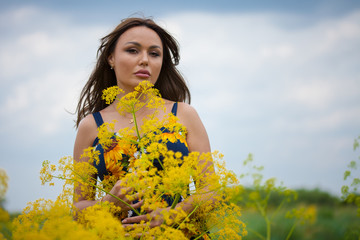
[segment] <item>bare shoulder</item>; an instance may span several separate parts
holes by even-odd
[[[82,119],[79,125],[74,148],[74,153],[82,152],[82,150],[92,145],[93,142],[97,136],[97,126],[94,118],[93,118],[92,114],[88,114],[84,119]]]
[[[186,116],[184,115],[190,115],[190,117],[195,114],[196,115],[198,115],[194,107],[188,104],[183,102],[179,102],[178,105],[178,114]]]
[[[180,102],[182,103],[178,103],[178,107],[177,116],[179,119],[180,123],[184,124],[186,127],[190,127],[195,125],[202,124],[201,120],[197,112],[194,107],[186,103]]]
[[[80,121],[78,129],[78,132],[90,132],[95,131],[96,133],[97,126],[94,118],[92,114],[90,114],[88,115]]]
[[[205,128],[195,108],[185,103],[179,103],[178,108],[178,114],[179,122],[185,126],[187,130],[187,141],[190,151],[196,151],[201,153],[204,152],[209,152],[211,151],[209,139]]]

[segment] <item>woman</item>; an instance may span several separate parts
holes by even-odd
[[[94,146],[94,142],[97,137],[97,127],[103,122],[111,122],[116,119],[115,131],[127,127],[132,127],[134,123],[130,115],[120,115],[116,109],[115,102],[108,105],[101,99],[102,90],[112,86],[117,86],[125,91],[119,97],[132,91],[142,81],[146,80],[151,82],[159,91],[165,102],[166,112],[159,111],[158,118],[160,119],[171,112],[179,118],[179,122],[187,128],[186,150],[183,145],[179,147],[183,153],[195,151],[201,153],[210,152],[210,143],[205,129],[197,113],[186,101],[190,102],[190,93],[183,78],[175,67],[179,61],[178,45],[175,39],[150,19],[130,18],[123,21],[108,35],[102,39],[98,52],[98,60],[93,72],[81,93],[80,100],[77,107],[77,119],[76,124],[78,131],[74,148],[74,161],[88,161],[80,157],[84,150],[90,146]],[[75,191],[76,199],[75,206],[80,210],[95,204],[100,200],[88,200],[78,187]],[[132,224],[150,220],[146,215],[124,218],[123,224]],[[193,208],[190,197],[183,202],[179,202],[177,207],[181,207],[185,212],[191,212]],[[110,192],[121,199],[126,200],[118,181]],[[125,205],[110,195],[106,195],[101,201],[113,202],[125,210],[129,209]],[[136,113],[136,118],[141,119],[151,113],[151,109],[143,108]],[[154,227],[163,223],[162,218],[151,218],[150,226]],[[140,208],[142,201],[135,203],[129,202],[133,208]],[[156,216],[161,211],[152,211],[151,215]],[[139,125],[143,124],[140,120]]]

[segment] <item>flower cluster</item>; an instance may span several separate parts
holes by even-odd
[[[111,104],[119,94],[125,92],[117,86],[113,86],[103,90],[103,92],[102,99],[105,100],[106,104]]]
[[[148,81],[143,81],[133,91],[119,99],[119,93],[123,92],[116,87],[104,91],[103,99],[110,103],[117,99],[117,107],[120,114],[129,114],[133,116],[134,126],[114,132],[114,123],[105,123],[98,128],[98,139],[104,151],[104,160],[108,174],[101,183],[95,179],[100,153],[96,146],[86,149],[81,157],[86,157],[89,161],[75,161],[70,157],[63,157],[56,166],[45,160],[41,173],[42,182],[52,184],[54,178],[64,180],[63,193],[54,201],[39,200],[30,204],[16,221],[14,239],[27,239],[31,237],[38,239],[68,239],[84,237],[88,239],[187,239],[191,236],[197,239],[205,239],[209,236],[215,236],[220,239],[241,239],[246,233],[245,225],[239,218],[241,209],[229,202],[234,192],[227,186],[239,183],[234,173],[226,169],[222,154],[218,152],[206,153],[191,152],[187,155],[169,150],[166,144],[179,143],[187,147],[186,139],[187,131],[174,115],[170,114],[162,119],[158,119],[158,110],[164,109],[164,101],[157,90]],[[73,189],[81,189],[81,194],[88,199],[101,199],[107,194],[123,203],[122,207],[106,201],[102,201],[79,212],[72,204]],[[121,222],[129,208],[135,214],[148,216],[149,221],[124,228]],[[127,202],[109,192],[116,183],[123,189],[123,198],[132,201],[142,201],[141,207],[135,209]],[[151,114],[145,117],[140,125],[135,113],[144,107],[148,108]],[[159,225],[153,226],[151,220],[162,221]],[[57,230],[55,225],[62,225]]]
[[[304,206],[297,209],[293,209],[292,211],[289,211],[286,215],[287,218],[292,218],[296,219],[302,224],[304,224],[308,222],[310,223],[314,223],[316,219],[317,213],[317,209],[315,205],[311,205],[307,207]]]

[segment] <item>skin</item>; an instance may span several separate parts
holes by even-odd
[[[154,84],[156,82],[160,72],[162,64],[163,45],[157,33],[146,27],[142,26],[132,28],[123,33],[119,38],[113,53],[109,56],[108,60],[115,72],[118,86],[128,92],[133,91],[134,87],[138,85],[140,81],[147,80]],[[195,109],[186,103],[178,103],[177,117],[179,118],[179,122],[188,129],[187,140],[190,152],[195,151],[202,153],[211,151],[208,136],[202,122]],[[91,113],[80,122],[74,146],[74,157],[75,161],[89,161],[85,158],[79,159],[84,150],[92,145],[94,140],[97,136],[97,126]],[[120,115],[115,108],[116,102],[100,111],[105,122],[111,122],[116,119],[115,128],[116,131],[125,127],[131,127],[132,125],[129,121],[130,115]],[[157,217],[163,209],[159,209],[146,215],[139,216],[123,219],[124,226],[132,227],[128,224],[138,223],[143,220],[150,221],[150,226],[153,227],[160,225],[163,221],[161,217]],[[78,197],[78,201],[74,203],[76,207],[79,211],[89,206],[96,204],[98,200],[88,200],[83,197],[79,188],[74,191]],[[110,192],[121,199],[130,203],[125,197],[120,186],[120,179],[115,185]],[[177,205],[176,208],[181,208],[187,212],[191,212],[193,208],[191,202],[191,196]],[[174,102],[165,99],[166,112],[160,111],[158,116],[159,120],[170,112]],[[106,201],[113,202],[126,211],[129,210],[125,205],[109,195],[107,195],[101,200]],[[142,125],[141,119],[152,111],[145,108],[137,112],[137,118]],[[135,73],[141,69],[145,69],[150,73],[150,77],[138,76]],[[141,206],[142,202],[132,204],[132,207],[137,208]]]

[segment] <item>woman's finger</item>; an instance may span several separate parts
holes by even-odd
[[[130,217],[126,218],[123,220],[122,221],[123,224],[127,224],[140,223],[142,221],[143,221],[147,222],[149,218],[147,215],[142,215],[140,216]]]
[[[145,200],[142,200],[134,204],[131,204],[131,208],[132,207],[136,209],[139,208],[143,205],[144,201]]]

